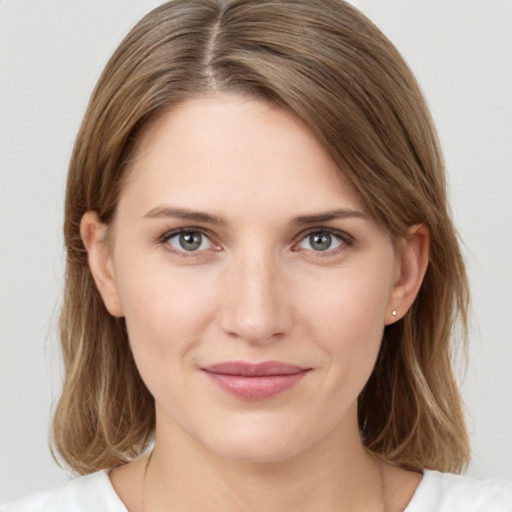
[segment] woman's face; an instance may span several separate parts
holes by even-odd
[[[109,250],[89,251],[98,284],[110,313],[125,317],[134,357],[144,382],[156,400],[157,434],[165,431],[220,455],[241,460],[281,460],[321,443],[357,431],[356,401],[374,366],[385,325],[396,319],[392,315],[402,268],[388,236],[369,216],[354,190],[302,122],[281,109],[257,100],[227,94],[184,102],[145,131],[129,173],[110,232]],[[91,221],[82,232],[100,232],[102,227]]]

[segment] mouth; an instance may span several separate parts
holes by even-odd
[[[232,361],[215,364],[200,369],[211,379],[211,381],[221,389],[240,399],[248,401],[254,401],[267,399],[277,395],[297,385],[309,372],[311,368],[302,367],[277,361],[268,361],[260,363],[251,363],[239,361]]]

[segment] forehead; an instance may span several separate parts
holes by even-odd
[[[358,196],[342,172],[303,122],[295,116],[272,104],[257,99],[234,95],[217,95],[186,100],[161,116],[143,131],[133,160],[130,165],[126,187],[121,196],[138,195],[138,202],[146,205],[171,202],[186,207],[197,207],[199,202],[202,209],[234,206],[258,209],[274,208],[277,215],[281,209],[295,205],[295,209],[306,207],[317,210],[340,207],[363,208]]]

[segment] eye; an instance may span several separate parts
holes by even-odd
[[[169,233],[163,236],[163,241],[168,244],[174,249],[180,252],[197,252],[209,249],[213,247],[213,244],[209,238],[202,232],[193,230],[180,230],[182,231]]]
[[[318,252],[334,251],[339,248],[350,245],[351,241],[349,236],[329,230],[322,229],[310,232],[296,245],[298,250],[303,249]]]

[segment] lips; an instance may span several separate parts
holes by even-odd
[[[202,368],[205,374],[221,389],[240,399],[250,401],[269,399],[297,385],[307,374],[312,369],[275,361],[268,361],[260,363],[253,363],[233,361],[220,363]]]

